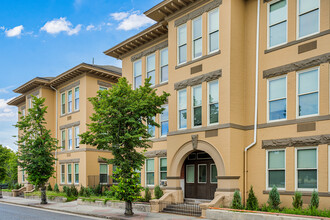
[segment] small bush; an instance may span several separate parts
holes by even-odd
[[[276,186],[273,186],[272,190],[269,193],[269,197],[267,202],[272,209],[278,210],[279,208],[280,202],[281,204],[280,197],[280,196]]]
[[[63,186],[63,192],[66,193],[68,188],[67,186]]]
[[[47,186],[47,191],[53,191],[51,184],[49,182],[48,188]]]
[[[314,190],[311,197],[310,208],[313,209],[317,209],[319,206],[319,197],[318,192]]]
[[[294,197],[292,197],[293,201],[292,204],[295,209],[301,209],[303,204],[302,195],[303,194],[299,192],[295,192]]]
[[[78,191],[74,184],[72,184],[70,189],[71,191],[71,195],[75,197],[79,196],[78,195]]]
[[[58,184],[56,182],[54,186],[54,191],[58,193],[60,192],[59,189]]]
[[[86,197],[90,197],[91,196],[93,192],[92,188],[88,187],[89,188],[85,188],[83,196]]]
[[[97,185],[94,191],[94,194],[97,196],[102,196],[102,187],[99,183],[99,185]]]
[[[156,199],[159,199],[163,196],[163,192],[159,185],[157,185],[154,189],[154,194]]]
[[[249,210],[257,210],[258,208],[258,201],[254,193],[253,188],[251,185],[249,192],[246,206],[246,208]]]
[[[81,185],[79,192],[79,196],[84,196],[85,192],[85,187]]]
[[[151,199],[151,192],[149,188],[150,187],[146,187],[145,189],[145,193],[144,200],[145,202],[149,202]]]
[[[63,190],[65,193],[67,197],[72,197],[72,195],[71,188],[66,186],[65,187],[64,185]]]
[[[242,204],[242,200],[241,198],[240,193],[237,189],[234,193],[232,202],[231,207],[231,208],[236,209],[241,209],[243,208]]]
[[[110,187],[110,189],[105,191],[104,194],[106,197],[110,198],[114,198],[115,197],[115,193]]]

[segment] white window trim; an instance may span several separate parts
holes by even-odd
[[[307,118],[309,117],[318,116],[320,112],[320,68],[318,65],[317,67],[309,68],[310,69],[305,69],[301,71],[297,72],[296,77],[296,118]],[[318,95],[318,112],[317,114],[313,114],[309,115],[299,116],[299,74],[300,74],[314,70],[318,69],[316,70],[318,70],[318,91],[317,89]],[[315,93],[315,91],[313,92],[302,94],[304,95],[308,94]]]
[[[76,137],[77,135],[77,131],[76,133],[78,127],[79,132],[78,133],[79,136],[80,132],[80,128],[81,127],[77,126],[75,127],[74,128],[74,145],[75,149],[79,149],[80,145],[80,137],[78,137],[80,136]],[[77,144],[77,138],[79,142]]]
[[[268,152],[275,151],[284,151],[284,166],[283,170],[284,168],[285,178],[285,184],[284,188],[276,188],[279,190],[285,190],[286,188],[287,177],[286,166],[286,148],[281,148],[277,149],[274,149],[266,150],[266,188],[267,190],[271,190],[272,188],[273,187],[269,187],[269,177],[268,179],[269,175],[268,162],[269,159]]]
[[[210,126],[214,125],[218,125],[220,121],[219,117],[220,115],[220,85],[219,80],[213,80],[213,81],[208,82],[207,85],[207,125]],[[218,122],[214,123],[210,123],[210,110],[209,112],[210,108],[209,95],[209,87],[210,83],[216,82],[217,81],[218,83],[218,94],[219,92],[218,97]]]
[[[187,88],[183,88],[185,89],[178,90],[177,93],[177,129],[180,130],[186,130],[188,127],[188,108],[187,110],[188,105],[187,100],[188,102],[188,96],[187,98],[188,93]],[[186,108],[185,108],[187,115],[187,123],[186,128],[180,128],[180,110],[184,110],[185,109],[180,109],[180,100],[179,95],[181,91],[185,91],[184,90],[186,91]]]
[[[295,191],[306,191],[311,192],[315,190],[316,191],[318,191],[319,181],[319,177],[318,160],[318,147],[296,147],[295,150]],[[306,150],[308,149],[316,149],[316,161],[317,179],[317,187],[316,189],[308,188],[298,188],[298,173],[297,164],[298,166],[297,154],[298,150]]]
[[[61,168],[60,178],[60,182],[61,184],[65,184],[65,174],[66,167],[65,169],[65,164],[61,164],[60,170]],[[62,180],[62,175],[64,174],[64,177]],[[63,170],[62,169],[63,166],[64,168],[64,170]],[[64,171],[64,173],[63,172],[61,171]]]
[[[155,83],[150,86],[153,87],[157,84],[156,79],[156,53],[153,53],[149,55],[146,57],[146,67],[145,65],[146,72],[145,70],[146,74],[146,78],[148,77],[148,73],[153,71],[155,72],[154,77]],[[152,56],[154,56],[155,64],[153,70],[152,70],[148,72],[148,58]]]
[[[186,57],[186,61],[181,63],[180,64],[180,59],[179,55],[180,57],[179,48],[181,46],[185,44],[180,45],[179,44],[179,29],[184,26],[186,27],[186,37],[188,37],[187,23],[185,23],[181,25],[176,28],[177,32],[177,64],[180,65],[187,63],[188,59],[187,55]],[[186,39],[186,44],[185,42],[186,48],[187,46],[187,53],[186,53],[188,56],[188,47],[187,43],[188,39]]]
[[[193,100],[194,96],[194,90],[196,87],[200,87],[202,88],[202,84],[201,84],[191,87],[191,109],[192,107],[191,114],[192,112],[191,116],[191,120],[192,128],[197,128],[202,127],[203,123],[201,125],[195,126],[194,123],[194,98]],[[196,106],[196,107],[200,107],[203,108],[203,104],[202,102],[200,106]],[[201,92],[202,94],[200,95],[203,95],[203,91],[203,88],[202,90],[201,88]],[[202,112],[202,123],[203,121],[203,110]],[[203,101],[203,98],[202,99]]]
[[[73,106],[74,108],[73,103],[73,90],[71,89],[67,91],[67,112],[68,114],[73,112]],[[69,92],[71,92],[71,111],[69,111],[69,105],[70,107],[69,102]]]
[[[287,75],[283,75],[285,76],[280,76],[272,78],[267,80],[267,123],[271,123],[276,122],[283,121],[287,120],[287,107],[288,109],[287,100],[288,100],[287,95],[288,91],[287,84],[288,86],[287,79]],[[270,117],[269,112],[269,101],[270,103],[269,96],[269,91],[270,87],[269,86],[269,82],[274,80],[281,79],[281,78],[285,78],[286,80],[286,97],[285,95],[286,103],[286,117],[282,119],[270,120],[269,115]],[[273,101],[280,100],[284,98],[279,98],[281,99],[275,99],[271,101]]]
[[[270,21],[269,17],[270,13],[270,7],[271,5],[280,1],[282,0],[273,0],[267,4],[267,49],[269,49],[277,47],[282,45],[287,44],[288,40],[288,12],[289,14],[288,7],[288,1],[290,0],[286,0],[286,14],[287,12],[286,21],[286,41],[282,43],[273,46],[269,46],[270,40],[269,42],[270,32],[270,26],[269,21]],[[281,23],[284,21],[276,23],[277,24]]]
[[[67,140],[68,142],[68,148],[67,146],[68,150],[72,150],[73,146],[73,132],[72,128],[68,128],[68,135],[67,134],[68,138]],[[71,131],[71,140],[70,137],[70,132],[69,131]],[[71,147],[70,144],[70,139],[71,141]]]
[[[65,115],[66,113],[66,109],[67,111],[66,106],[67,106],[66,103],[66,92],[64,92],[60,94],[61,98],[61,101],[60,110],[61,108],[60,113],[61,111],[61,116]],[[63,94],[64,96],[64,110],[65,110],[63,114]]]
[[[317,0],[318,1],[319,9],[318,7],[319,12],[319,16],[318,21],[319,21],[318,28],[319,28],[317,32],[301,37],[299,37],[299,30],[300,32],[299,27],[299,0],[297,0],[296,19],[297,22],[296,23],[297,26],[296,27],[297,32],[296,33],[296,38],[297,40],[312,36],[316,34],[320,33],[321,17],[321,7],[320,2],[321,1]],[[309,12],[305,12],[305,14],[307,13]]]
[[[212,182],[212,166],[216,166],[215,167],[217,166],[213,163],[214,164],[210,164],[210,184],[217,184],[217,180],[216,182]]]
[[[155,159],[153,158],[149,158],[145,160],[145,185],[149,187],[151,187],[155,186]],[[147,173],[154,173],[154,184],[147,184]],[[153,160],[154,162],[154,168],[152,172],[151,171],[147,171],[147,160]]]
[[[73,180],[74,178],[74,185],[79,185],[80,178],[80,174],[78,171],[78,177],[79,175],[78,182],[76,182],[76,165],[78,165],[78,169],[80,170],[80,166],[79,163],[75,163],[73,164],[74,170],[73,168],[74,172],[74,175],[73,173],[74,177]]]
[[[169,131],[168,131],[166,135],[162,135],[162,122],[166,122],[167,121],[168,123],[168,130],[169,128],[169,117],[168,119],[164,121],[162,121],[162,118],[160,113],[159,116],[159,120],[160,124],[159,133],[159,137],[167,137],[167,135]],[[167,106],[168,116],[169,114],[169,108],[168,104],[164,104],[166,105],[162,105],[162,107]],[[155,132],[156,134],[156,129]]]
[[[187,180],[187,176],[188,172],[185,173],[185,182],[190,184],[194,184],[195,182],[195,165],[193,164],[190,164],[186,165],[186,170],[187,172],[187,167],[192,166],[194,169],[194,178],[193,182],[188,182]]]
[[[80,109],[80,87],[78,86],[74,88],[74,99],[73,103],[74,101],[73,106],[74,104],[73,112],[81,110]],[[78,108],[75,107],[77,107],[76,104],[76,90],[78,87],[79,93]]]
[[[73,177],[72,176],[73,175],[72,172],[72,164],[71,164],[67,164],[67,184],[72,184]],[[69,165],[71,166],[71,180],[69,183]]]
[[[199,58],[203,56],[203,20],[202,15],[199,16],[193,19],[191,23],[192,25],[192,48],[191,46],[192,50],[192,60],[198,59]],[[194,21],[198,19],[201,19],[201,37],[194,39]],[[194,45],[194,41],[200,39],[202,40],[202,52],[200,56],[194,57],[194,49],[195,49]]]
[[[169,64],[165,65],[162,66],[161,62],[162,58],[162,51],[167,50],[168,52],[168,47],[161,49],[159,53],[159,67],[160,65],[159,72],[159,85],[161,85],[168,82],[168,80],[164,81],[162,81],[162,67],[166,66],[169,66],[167,65]],[[167,62],[168,64],[168,55],[167,57]],[[168,72],[167,74],[167,79],[168,77]]]
[[[136,89],[135,84],[135,77],[136,79],[135,72],[135,63],[140,62],[141,62],[141,75],[138,76],[141,76],[141,86],[142,84],[142,59],[140,59],[133,62],[133,89],[135,90]]]
[[[167,157],[159,157],[159,186],[162,180],[161,177],[161,173],[163,172],[164,174],[165,171],[161,171],[161,159],[167,159]],[[164,180],[162,181],[168,181],[166,180],[168,179]],[[167,174],[167,171],[166,172]]]
[[[220,51],[220,13],[219,8],[216,8],[208,12],[207,17],[207,50],[208,54],[212,54],[217,52]],[[210,19],[209,14],[216,10],[218,11],[219,21],[219,25],[218,29],[219,35],[218,41],[219,45],[218,49],[211,52],[210,50],[210,46],[209,44],[210,40],[209,38],[210,34],[209,29],[209,23]]]
[[[100,181],[101,186],[102,184],[105,185],[109,184],[109,183],[108,179],[109,181],[108,175],[109,177],[109,165],[105,163],[100,163],[99,166],[99,178],[101,174],[100,170],[101,171],[100,167],[101,169],[101,165],[106,165],[107,169],[106,168],[107,174],[106,172],[107,177],[107,181],[105,183],[101,183]]]
[[[207,182],[208,177],[207,176],[207,164],[198,164],[198,168],[197,177],[198,184],[206,184]],[[199,179],[199,174],[200,166],[206,166],[206,181],[204,182],[200,182]]]
[[[63,152],[66,148],[66,130],[64,129],[62,130],[61,131],[61,149]],[[64,149],[63,146],[63,140],[64,142]],[[64,135],[63,137],[63,133],[64,131]]]

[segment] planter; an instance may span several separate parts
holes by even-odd
[[[59,203],[64,203],[68,200],[67,199],[66,197],[59,197],[51,196],[47,196],[47,200],[52,201]],[[37,200],[41,200],[41,196],[33,195],[29,195],[25,194],[24,197],[24,198],[29,199]]]
[[[5,196],[12,197],[13,196],[13,192],[2,191],[2,195]]]

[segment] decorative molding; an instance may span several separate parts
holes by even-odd
[[[167,141],[167,137],[162,137],[160,138],[154,138],[150,139],[150,142],[156,142]]]
[[[303,123],[297,124],[297,132],[315,131],[316,129],[316,122],[310,122],[308,123]]]
[[[165,187],[165,190],[182,190],[182,188],[180,187]]]
[[[192,75],[193,74],[200,72],[202,72],[203,68],[203,66],[204,65],[200,64],[199,65],[192,67],[191,68],[190,74]]]
[[[195,134],[193,135],[191,135],[192,141],[193,150],[196,150],[198,146],[198,133],[197,135]]]
[[[76,158],[74,159],[60,160],[59,159],[59,164],[75,163],[79,163],[80,162],[80,158]]]
[[[79,149],[68,150],[62,151],[58,151],[57,153],[58,155],[63,154],[80,152],[106,152],[111,153],[110,151],[104,150],[100,150],[93,148],[77,148]]]
[[[216,191],[219,192],[231,192],[240,191],[240,189],[238,188],[217,188]]]
[[[330,53],[326,53],[321,55],[310,58],[285,65],[266,70],[263,71],[263,78],[269,78],[279,76],[287,73],[290,72],[296,71],[311,67],[320,65],[321,63],[325,63],[330,62]]]
[[[295,191],[286,191],[278,190],[279,194],[282,195],[294,195],[295,193]],[[322,197],[330,197],[330,192],[318,192],[319,196]],[[312,191],[308,192],[305,191],[301,191],[303,197],[304,196],[311,196],[313,192]],[[265,190],[264,189],[263,194],[269,194],[270,190]]]
[[[97,83],[99,86],[103,86],[108,88],[113,86],[112,85],[111,83],[110,83],[98,80]]]
[[[60,89],[59,93],[63,93],[64,92],[80,85],[80,80],[77,81],[69,85],[64,87],[65,88]]]
[[[240,176],[218,176],[215,178],[220,179],[240,179]]]
[[[304,53],[312,50],[317,49],[317,40],[314,41],[300,45],[298,47],[298,54]]]
[[[179,176],[167,176],[167,179],[181,179],[181,177]],[[180,186],[180,188],[181,188],[181,187]]]
[[[32,97],[32,96],[36,96],[40,94],[40,90],[36,90],[38,91],[33,92],[26,96],[27,98],[28,99]]]
[[[153,87],[153,88],[157,88],[163,86],[168,85],[168,81],[164,82],[157,84],[154,86]]]
[[[201,57],[187,62],[176,66],[175,69],[178,69],[189,65],[200,61],[211,57],[217,55],[221,54],[221,50],[218,51],[210,54],[208,54],[206,55]]]
[[[80,125],[80,121],[76,121],[78,122],[75,122],[68,124],[60,126],[59,129],[61,130],[73,127],[78,126]]]
[[[197,9],[174,21],[175,27],[179,26],[185,23],[189,20],[193,19],[203,14],[204,13],[209,11],[221,5],[222,4],[222,0],[215,0]]]
[[[144,156],[148,158],[161,157],[166,157],[167,155],[167,150],[152,150],[154,151],[149,151],[145,152]]]
[[[98,163],[107,163],[107,161],[100,157],[98,157]]]
[[[207,82],[218,79],[222,76],[222,69],[218,70],[208,73],[185,80],[178,82],[174,84],[174,89],[177,90],[183,89],[189,86],[192,86],[200,84],[203,82]]]
[[[158,50],[160,50],[164,48],[168,47],[168,42],[167,40],[165,41],[160,43],[152,47],[141,52],[137,54],[132,56],[131,58],[131,62],[133,62],[143,57],[151,54]]]

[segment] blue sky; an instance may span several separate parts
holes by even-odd
[[[142,13],[161,1],[161,0],[64,0],[12,0],[8,1],[0,0],[0,62],[1,66],[0,73],[1,78],[0,83],[0,144],[16,149],[15,140],[12,136],[17,134],[17,130],[12,125],[16,123],[17,117],[17,108],[6,105],[9,100],[18,95],[12,92],[12,90],[37,76],[55,76],[77,65],[82,62],[91,63],[94,57],[95,64],[104,64],[120,66],[121,62],[102,53],[104,51],[153,24],[153,21],[144,16]]]

